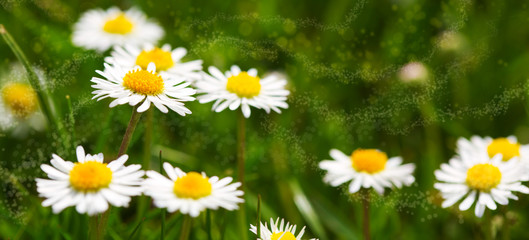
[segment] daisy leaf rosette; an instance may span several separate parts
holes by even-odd
[[[123,47],[119,46],[115,47],[111,54],[111,57],[105,58],[105,61],[113,65],[119,65],[123,68],[131,68],[137,65],[143,69],[147,69],[149,63],[154,62],[157,67],[157,71],[172,75],[176,78],[183,78],[189,82],[194,82],[202,77],[200,73],[202,69],[202,60],[196,60],[185,62],[181,60],[187,53],[186,49],[182,47],[172,49],[168,43],[159,48],[152,44],[148,43],[140,47],[132,45],[127,45]]]
[[[136,8],[131,8],[125,11],[121,11],[118,7],[112,7],[106,10],[98,9],[89,10],[83,14],[78,21],[73,27],[73,32],[72,41],[74,45],[88,49],[92,49],[100,52],[104,52],[114,46],[124,46],[125,44],[139,46],[148,43],[155,43],[164,36],[164,30],[157,24],[153,21],[147,18],[143,12]]]
[[[503,161],[500,153],[491,158],[487,155],[482,153],[476,152],[474,146],[467,140],[462,138],[458,140],[458,154],[447,163],[441,164],[441,168],[434,172],[435,176],[439,182],[434,184],[434,188],[439,190],[444,199],[441,207],[446,208],[451,206],[462,200],[458,207],[462,211],[467,211],[475,202],[475,207],[474,212],[477,217],[482,217],[486,208],[493,210],[497,208],[497,203],[501,205],[507,205],[510,199],[518,200],[518,197],[513,193],[518,192],[528,194],[529,188],[521,184],[526,171],[521,161]]]
[[[242,71],[238,66],[234,65],[224,74],[215,67],[211,66],[208,68],[209,74],[204,73],[202,79],[195,83],[199,94],[201,95],[197,97],[200,103],[214,102],[212,109],[216,112],[220,112],[226,109],[235,110],[240,108],[245,117],[249,118],[251,114],[250,106],[260,109],[264,109],[269,114],[271,110],[281,114],[280,108],[287,109],[289,105],[286,103],[287,97],[290,93],[285,87],[288,82],[284,79],[278,78],[278,75],[270,75],[261,79],[258,77],[258,73],[256,69],[252,68],[247,71]]]
[[[357,149],[349,156],[336,149],[331,149],[330,156],[334,159],[320,162],[319,167],[327,172],[324,178],[325,182],[335,187],[350,181],[348,189],[350,193],[357,193],[362,187],[367,189],[372,188],[378,193],[382,195],[385,188],[391,188],[395,187],[400,188],[404,185],[409,186],[416,180],[412,174],[416,166],[412,163],[402,164],[403,160],[401,157],[393,157],[388,159],[386,153],[376,149]]]
[[[117,159],[108,163],[104,163],[104,157],[102,153],[94,155],[86,154],[82,146],[78,146],[76,150],[77,158],[77,162],[66,161],[57,155],[53,154],[50,161],[51,165],[46,164],[42,164],[41,168],[47,175],[49,179],[36,178],[37,191],[41,197],[46,199],[41,203],[45,207],[51,206],[54,213],[59,213],[64,209],[71,206],[75,206],[76,211],[83,214],[86,213],[91,216],[106,211],[110,205],[118,207],[127,207],[131,199],[131,196],[141,195],[143,190],[141,186],[143,179],[144,171],[140,170],[141,166],[136,164],[125,166],[124,164],[128,159],[128,155],[123,155]]]
[[[94,77],[90,80],[96,84],[91,86],[97,90],[91,92],[96,95],[92,99],[102,100],[108,97],[114,98],[109,107],[114,107],[118,105],[127,104],[134,106],[139,105],[137,112],[143,112],[150,108],[151,103],[163,113],[167,113],[169,109],[183,116],[192,112],[184,106],[184,102],[196,100],[192,96],[197,91],[189,87],[190,83],[186,82],[181,78],[176,78],[165,73],[157,73],[155,64],[151,62],[145,71],[139,65],[132,68],[125,69],[118,65],[111,65],[105,62],[105,71],[95,71],[104,78]]]
[[[233,179],[230,177],[220,178],[216,176],[211,177],[207,177],[205,173],[189,172],[187,173],[178,168],[173,167],[168,163],[164,163],[163,166],[168,178],[155,171],[146,171],[147,178],[144,183],[145,194],[153,198],[155,206],[162,208],[166,208],[170,212],[180,211],[182,214],[186,214],[196,218],[200,213],[206,209],[210,209],[215,210],[219,208],[223,208],[232,211],[238,209],[238,204],[245,201],[242,199],[243,191],[236,189],[241,186],[240,182],[232,183]]]

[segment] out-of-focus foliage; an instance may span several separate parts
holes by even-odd
[[[326,158],[331,147],[350,153],[357,148],[377,148],[416,164],[416,184],[372,199],[371,228],[373,238],[422,239],[426,236],[439,239],[479,238],[485,220],[476,219],[472,211],[461,212],[455,207],[442,210],[440,197],[433,187],[433,171],[453,155],[456,139],[476,134],[496,137],[514,135],[523,143],[529,142],[529,131],[526,104],[529,70],[529,5],[522,1],[441,0],[327,1],[278,0],[262,1],[122,1],[117,4],[123,9],[135,6],[160,23],[167,33],[161,42],[188,48],[188,59],[203,59],[205,67],[213,65],[225,70],[234,63],[245,69],[256,66],[260,73],[279,71],[287,76],[291,93],[288,102],[290,107],[281,114],[254,111],[247,123],[247,191],[246,195],[248,219],[254,224],[257,194],[262,196],[262,214],[264,219],[283,217],[297,225],[308,225],[306,236],[328,239],[351,239],[361,237],[361,202],[357,196],[347,194],[347,188],[334,188],[324,184],[317,163]],[[22,1],[0,0],[0,21],[13,36],[32,63],[45,71],[49,89],[59,106],[64,122],[68,124],[66,95],[70,96],[73,106],[75,140],[67,144],[62,143],[56,134],[32,132],[24,139],[14,138],[8,131],[0,134],[0,238],[21,239],[86,239],[88,218],[69,209],[57,215],[39,205],[41,201],[36,195],[34,178],[44,176],[38,166],[48,161],[53,152],[74,161],[74,146],[81,144],[92,153],[102,152],[108,157],[115,157],[130,115],[131,106],[108,108],[109,100],[91,101],[91,77],[96,76],[95,69],[103,69],[103,59],[109,52],[100,54],[75,47],[71,42],[72,25],[84,11],[97,7],[105,9],[114,4],[106,1]],[[235,174],[236,138],[236,113],[229,111],[218,113],[210,112],[211,104],[188,103],[193,114],[185,117],[153,111],[152,122],[144,115],[129,147],[130,163],[141,163],[146,158],[151,161],[151,169],[158,169],[157,153],[162,149],[165,160],[186,170],[205,171],[210,175],[229,176]],[[157,239],[160,233],[159,210],[150,209],[141,223],[143,213],[137,212],[137,197],[127,209],[113,209],[109,221],[108,236],[113,239],[127,239],[141,221],[140,229],[133,237],[140,239]],[[515,240],[526,237],[528,195],[490,213],[499,235],[508,234]],[[235,213],[224,211],[213,212],[213,238],[236,239]],[[429,75],[420,81],[401,81],[400,68],[411,62],[422,62]],[[0,40],[0,67],[4,73],[18,60],[4,42]],[[182,220],[179,214],[169,214],[166,222],[168,239],[177,237]],[[205,239],[205,213],[194,223],[192,239]]]

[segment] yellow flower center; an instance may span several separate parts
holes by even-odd
[[[133,28],[133,24],[123,13],[121,14],[115,18],[108,20],[104,25],[103,30],[106,32],[114,34],[120,34],[124,35],[130,33]]]
[[[261,87],[260,81],[259,77],[250,76],[247,72],[241,72],[236,76],[232,76],[228,78],[227,86],[226,87],[228,91],[236,94],[240,97],[251,98],[256,96],[260,93]]]
[[[492,141],[487,148],[488,155],[492,158],[493,157],[497,154],[501,153],[503,158],[502,161],[507,161],[514,157],[519,156],[520,156],[519,149],[520,151],[520,144],[518,143],[512,143],[506,138],[497,138]]]
[[[147,67],[149,63],[154,62],[156,66],[157,71],[163,71],[168,69],[174,65],[173,58],[172,60],[171,52],[165,51],[159,48],[154,48],[153,50],[147,51],[142,51],[138,56],[136,60],[136,65],[138,65],[144,69],[147,69]]]
[[[102,163],[94,161],[87,161],[83,163],[75,163],[74,168],[69,172],[70,179],[70,183],[75,190],[86,192],[93,192],[108,187],[112,179],[112,171],[108,168],[106,163]]]
[[[201,198],[210,195],[212,190],[212,186],[209,182],[209,178],[204,177],[200,174],[196,172],[190,172],[184,176],[177,179],[174,183],[173,191],[177,197],[182,198],[200,199]]]
[[[158,74],[150,72],[146,70],[133,70],[128,72],[123,79],[123,86],[128,89],[138,94],[149,95],[157,95],[163,92],[164,88],[164,82],[162,78]]]
[[[500,183],[502,175],[500,171],[497,167],[487,163],[479,164],[475,165],[467,171],[467,175],[466,182],[469,187],[475,189],[487,192],[491,189],[495,187]]]
[[[351,156],[352,166],[359,172],[366,172],[370,174],[376,173],[383,170],[385,166],[388,159],[385,153],[375,149],[358,149],[353,152]]]
[[[296,238],[291,232],[287,232],[283,235],[284,232],[276,232],[278,233],[273,233],[271,237],[272,240],[296,240]]]
[[[36,93],[31,86],[23,83],[8,83],[2,90],[2,96],[4,103],[15,116],[19,118],[25,118],[38,109],[38,101]]]

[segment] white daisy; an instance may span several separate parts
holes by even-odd
[[[168,113],[168,108],[183,116],[192,112],[185,107],[183,102],[188,101],[192,101],[196,98],[190,96],[196,93],[194,89],[187,87],[191,84],[186,82],[181,78],[176,78],[165,73],[157,73],[155,64],[151,62],[145,70],[138,66],[131,68],[123,68],[118,65],[110,65],[105,63],[105,72],[97,70],[96,72],[105,78],[93,77],[91,81],[97,84],[91,86],[98,90],[91,92],[96,95],[92,98],[99,100],[109,97],[116,99],[110,103],[110,107],[128,103],[130,106],[135,106],[141,103],[137,110],[139,112],[143,112],[147,110],[152,102],[162,113]]]
[[[158,72],[164,72],[179,78],[183,78],[189,82],[193,82],[201,78],[202,60],[197,60],[186,62],[182,62],[182,58],[186,55],[187,51],[185,48],[180,47],[172,50],[170,45],[166,44],[159,48],[151,44],[145,44],[142,48],[131,45],[127,45],[124,47],[115,47],[113,52],[111,53],[112,57],[108,57],[104,60],[109,63],[115,65],[119,65],[123,68],[131,68],[137,65],[145,69],[147,68],[149,63],[154,62]]]
[[[403,185],[410,186],[415,180],[412,174],[416,166],[411,163],[402,165],[402,157],[394,157],[389,159],[385,153],[376,149],[357,149],[349,156],[336,149],[331,149],[330,156],[335,160],[325,160],[319,163],[320,168],[328,171],[323,180],[333,186],[338,186],[346,182],[351,181],[348,192],[353,193],[359,191],[361,187],[366,188],[373,188],[380,194],[384,194],[384,187],[391,188],[395,186],[399,188]]]
[[[469,140],[462,138],[458,140],[458,149],[463,150],[471,151],[472,149],[477,154],[485,155],[491,158],[498,154],[502,156],[502,161],[520,161],[524,167],[528,169],[522,178],[525,181],[529,180],[529,145],[521,145],[515,136],[511,136],[504,138],[497,138],[473,136]]]
[[[122,11],[116,7],[112,7],[105,11],[101,9],[90,10],[84,13],[79,20],[74,26],[74,30],[72,40],[75,45],[89,49],[93,49],[101,52],[105,51],[113,46],[123,46],[127,44],[139,46],[145,43],[156,43],[159,39],[163,37],[164,33],[163,29],[155,23],[147,19],[145,15],[140,10],[133,8],[126,11]]]
[[[508,199],[517,199],[513,192],[529,193],[529,188],[523,186],[521,182],[526,169],[521,166],[521,161],[502,161],[502,154],[496,154],[491,159],[488,155],[476,153],[475,148],[465,139],[458,140],[458,155],[451,159],[448,164],[441,164],[441,169],[434,172],[435,176],[440,183],[434,184],[434,187],[440,191],[445,200],[442,204],[443,208],[450,207],[460,200],[464,199],[459,206],[460,211],[468,210],[476,201],[475,214],[478,218],[482,216],[486,207],[492,210],[497,208],[496,203],[503,205],[508,205]]]
[[[253,68],[246,72],[241,70],[238,66],[234,65],[231,70],[223,74],[215,67],[212,66],[208,68],[210,75],[204,73],[202,79],[195,83],[199,93],[204,93],[198,99],[200,103],[205,103],[215,101],[212,109],[217,112],[220,112],[227,108],[234,110],[240,106],[245,117],[247,118],[251,115],[250,106],[263,109],[268,113],[272,110],[279,113],[282,111],[278,108],[289,108],[286,102],[287,96],[291,93],[284,88],[287,83],[286,79],[280,79],[275,75],[270,75],[261,79],[257,75],[257,70]]]
[[[263,225],[262,221],[260,224],[260,232],[261,233],[257,234],[257,226],[251,225],[250,231],[257,235],[259,240],[301,240],[302,237],[305,231],[305,226],[301,230],[296,237],[296,225],[291,225],[288,221],[285,226],[284,220],[279,218],[275,222],[271,217],[270,222],[270,230],[268,227],[266,221]],[[313,239],[316,240],[318,239]]]
[[[78,146],[76,150],[78,163],[63,160],[62,158],[54,154],[50,162],[52,166],[42,163],[41,168],[47,175],[51,179],[36,179],[39,195],[47,199],[41,204],[45,207],[52,206],[53,213],[58,213],[70,206],[76,206],[76,210],[80,213],[86,213],[89,215],[94,215],[106,211],[109,204],[118,207],[127,207],[132,197],[142,193],[141,183],[144,175],[144,171],[140,170],[141,165],[135,165],[123,166],[129,156],[124,155],[109,163],[103,163],[103,153],[95,155],[85,154],[83,147]]]
[[[168,163],[164,163],[163,167],[169,178],[167,178],[155,171],[147,171],[148,178],[144,181],[145,194],[152,197],[156,206],[160,208],[166,208],[170,212],[174,212],[178,210],[183,214],[187,214],[193,217],[197,217],[204,209],[217,209],[221,207],[231,211],[239,208],[237,204],[245,201],[241,198],[243,191],[236,189],[242,184],[238,182],[232,183],[232,178],[228,177],[221,179],[215,176],[209,178],[203,173],[192,172],[186,173],[178,168],[174,168]]]

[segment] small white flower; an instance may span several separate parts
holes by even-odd
[[[221,207],[231,211],[239,208],[237,204],[245,201],[241,198],[243,191],[236,189],[242,184],[238,182],[231,183],[233,179],[230,177],[220,179],[216,176],[208,177],[203,173],[192,172],[186,173],[178,168],[174,168],[168,163],[164,163],[163,167],[169,178],[165,177],[156,171],[147,171],[148,178],[144,181],[145,194],[152,197],[156,206],[160,208],[166,208],[170,212],[174,212],[178,210],[183,214],[187,214],[193,217],[197,217],[204,209],[211,209],[215,210]]]
[[[496,203],[503,205],[508,205],[508,199],[519,199],[512,192],[529,193],[529,189],[521,183],[527,169],[522,166],[522,162],[518,161],[502,161],[502,154],[496,154],[491,158],[486,154],[477,152],[475,147],[467,140],[462,138],[458,140],[458,155],[451,159],[448,164],[441,164],[441,169],[434,172],[435,176],[440,183],[437,183],[433,186],[440,191],[445,200],[442,204],[443,208],[450,207],[460,200],[464,199],[459,206],[460,211],[468,210],[475,201],[475,216],[482,217],[486,207],[492,210],[497,208]],[[475,137],[473,141],[478,140]]]
[[[291,93],[284,88],[288,82],[284,79],[277,78],[278,75],[270,75],[261,79],[257,76],[257,70],[253,68],[246,72],[241,70],[238,66],[234,65],[224,74],[214,66],[208,68],[210,75],[204,73],[203,78],[195,83],[199,93],[204,94],[198,97],[200,104],[215,101],[212,108],[215,112],[220,112],[227,108],[231,110],[235,110],[240,107],[245,117],[248,118],[251,113],[250,106],[263,109],[268,113],[272,110],[279,113],[282,111],[278,108],[289,108],[286,102],[287,96]]]
[[[193,82],[201,78],[202,60],[195,60],[187,62],[182,62],[182,58],[187,54],[186,48],[180,47],[172,50],[170,44],[164,44],[160,49],[151,44],[146,44],[141,48],[136,46],[128,45],[124,47],[115,47],[113,52],[111,54],[112,57],[107,57],[105,61],[114,65],[119,65],[125,68],[130,68],[137,65],[145,69],[146,69],[149,63],[154,62],[159,73],[163,72],[178,78],[183,78],[189,82]]]
[[[84,13],[78,22],[74,25],[74,29],[72,41],[75,45],[89,49],[93,49],[101,52],[105,51],[114,46],[123,46],[126,44],[137,46],[147,43],[156,43],[159,39],[163,37],[164,33],[163,29],[155,23],[147,19],[145,15],[140,10],[133,8],[126,11],[122,11],[116,7],[112,7],[105,11],[101,9],[90,10]]]
[[[347,156],[342,152],[336,149],[331,149],[330,156],[335,160],[325,160],[319,163],[320,168],[328,171],[323,180],[333,186],[338,186],[346,182],[351,181],[349,188],[349,193],[354,193],[360,190],[361,187],[366,188],[373,188],[380,194],[384,194],[384,188],[392,188],[394,186],[400,188],[404,185],[408,186],[412,184],[415,180],[412,174],[416,166],[411,163],[402,165],[402,158],[398,157],[388,158],[386,154],[376,149],[358,149],[353,152],[351,156]]]
[[[151,103],[155,105],[161,112],[168,113],[168,108],[183,116],[192,112],[185,107],[183,102],[192,101],[196,98],[190,96],[196,93],[194,89],[187,87],[191,84],[184,80],[165,73],[157,73],[155,64],[151,62],[145,70],[138,66],[131,68],[124,69],[118,65],[110,65],[105,63],[105,72],[97,70],[96,72],[105,78],[93,77],[91,81],[97,84],[91,86],[98,90],[91,92],[96,95],[92,98],[99,100],[109,97],[116,99],[110,103],[110,107],[128,103],[129,105],[134,106],[141,104],[136,111],[143,112],[150,108]]]
[[[428,69],[427,68],[423,63],[419,62],[410,62],[401,68],[398,75],[400,79],[404,82],[424,82],[428,79],[429,75]]]
[[[76,150],[78,163],[67,161],[54,154],[51,160],[51,166],[46,164],[42,164],[41,168],[47,175],[51,179],[36,179],[39,195],[46,198],[42,204],[45,207],[52,206],[53,213],[58,213],[70,206],[75,206],[78,212],[93,215],[106,211],[109,204],[118,207],[127,207],[132,197],[142,193],[141,183],[144,175],[144,171],[140,170],[141,165],[133,165],[125,166],[124,163],[128,160],[128,155],[123,155],[117,159],[107,164],[103,162],[103,153],[95,155],[85,154],[83,147],[78,146]]]
[[[259,240],[301,240],[303,235],[305,231],[305,226],[301,230],[296,237],[296,225],[291,225],[288,221],[285,226],[284,219],[277,218],[275,222],[271,217],[270,222],[270,228],[268,228],[267,223],[260,223],[260,234],[257,233],[257,226],[251,225],[250,231],[257,235]],[[313,240],[318,240],[316,239],[310,239]]]

